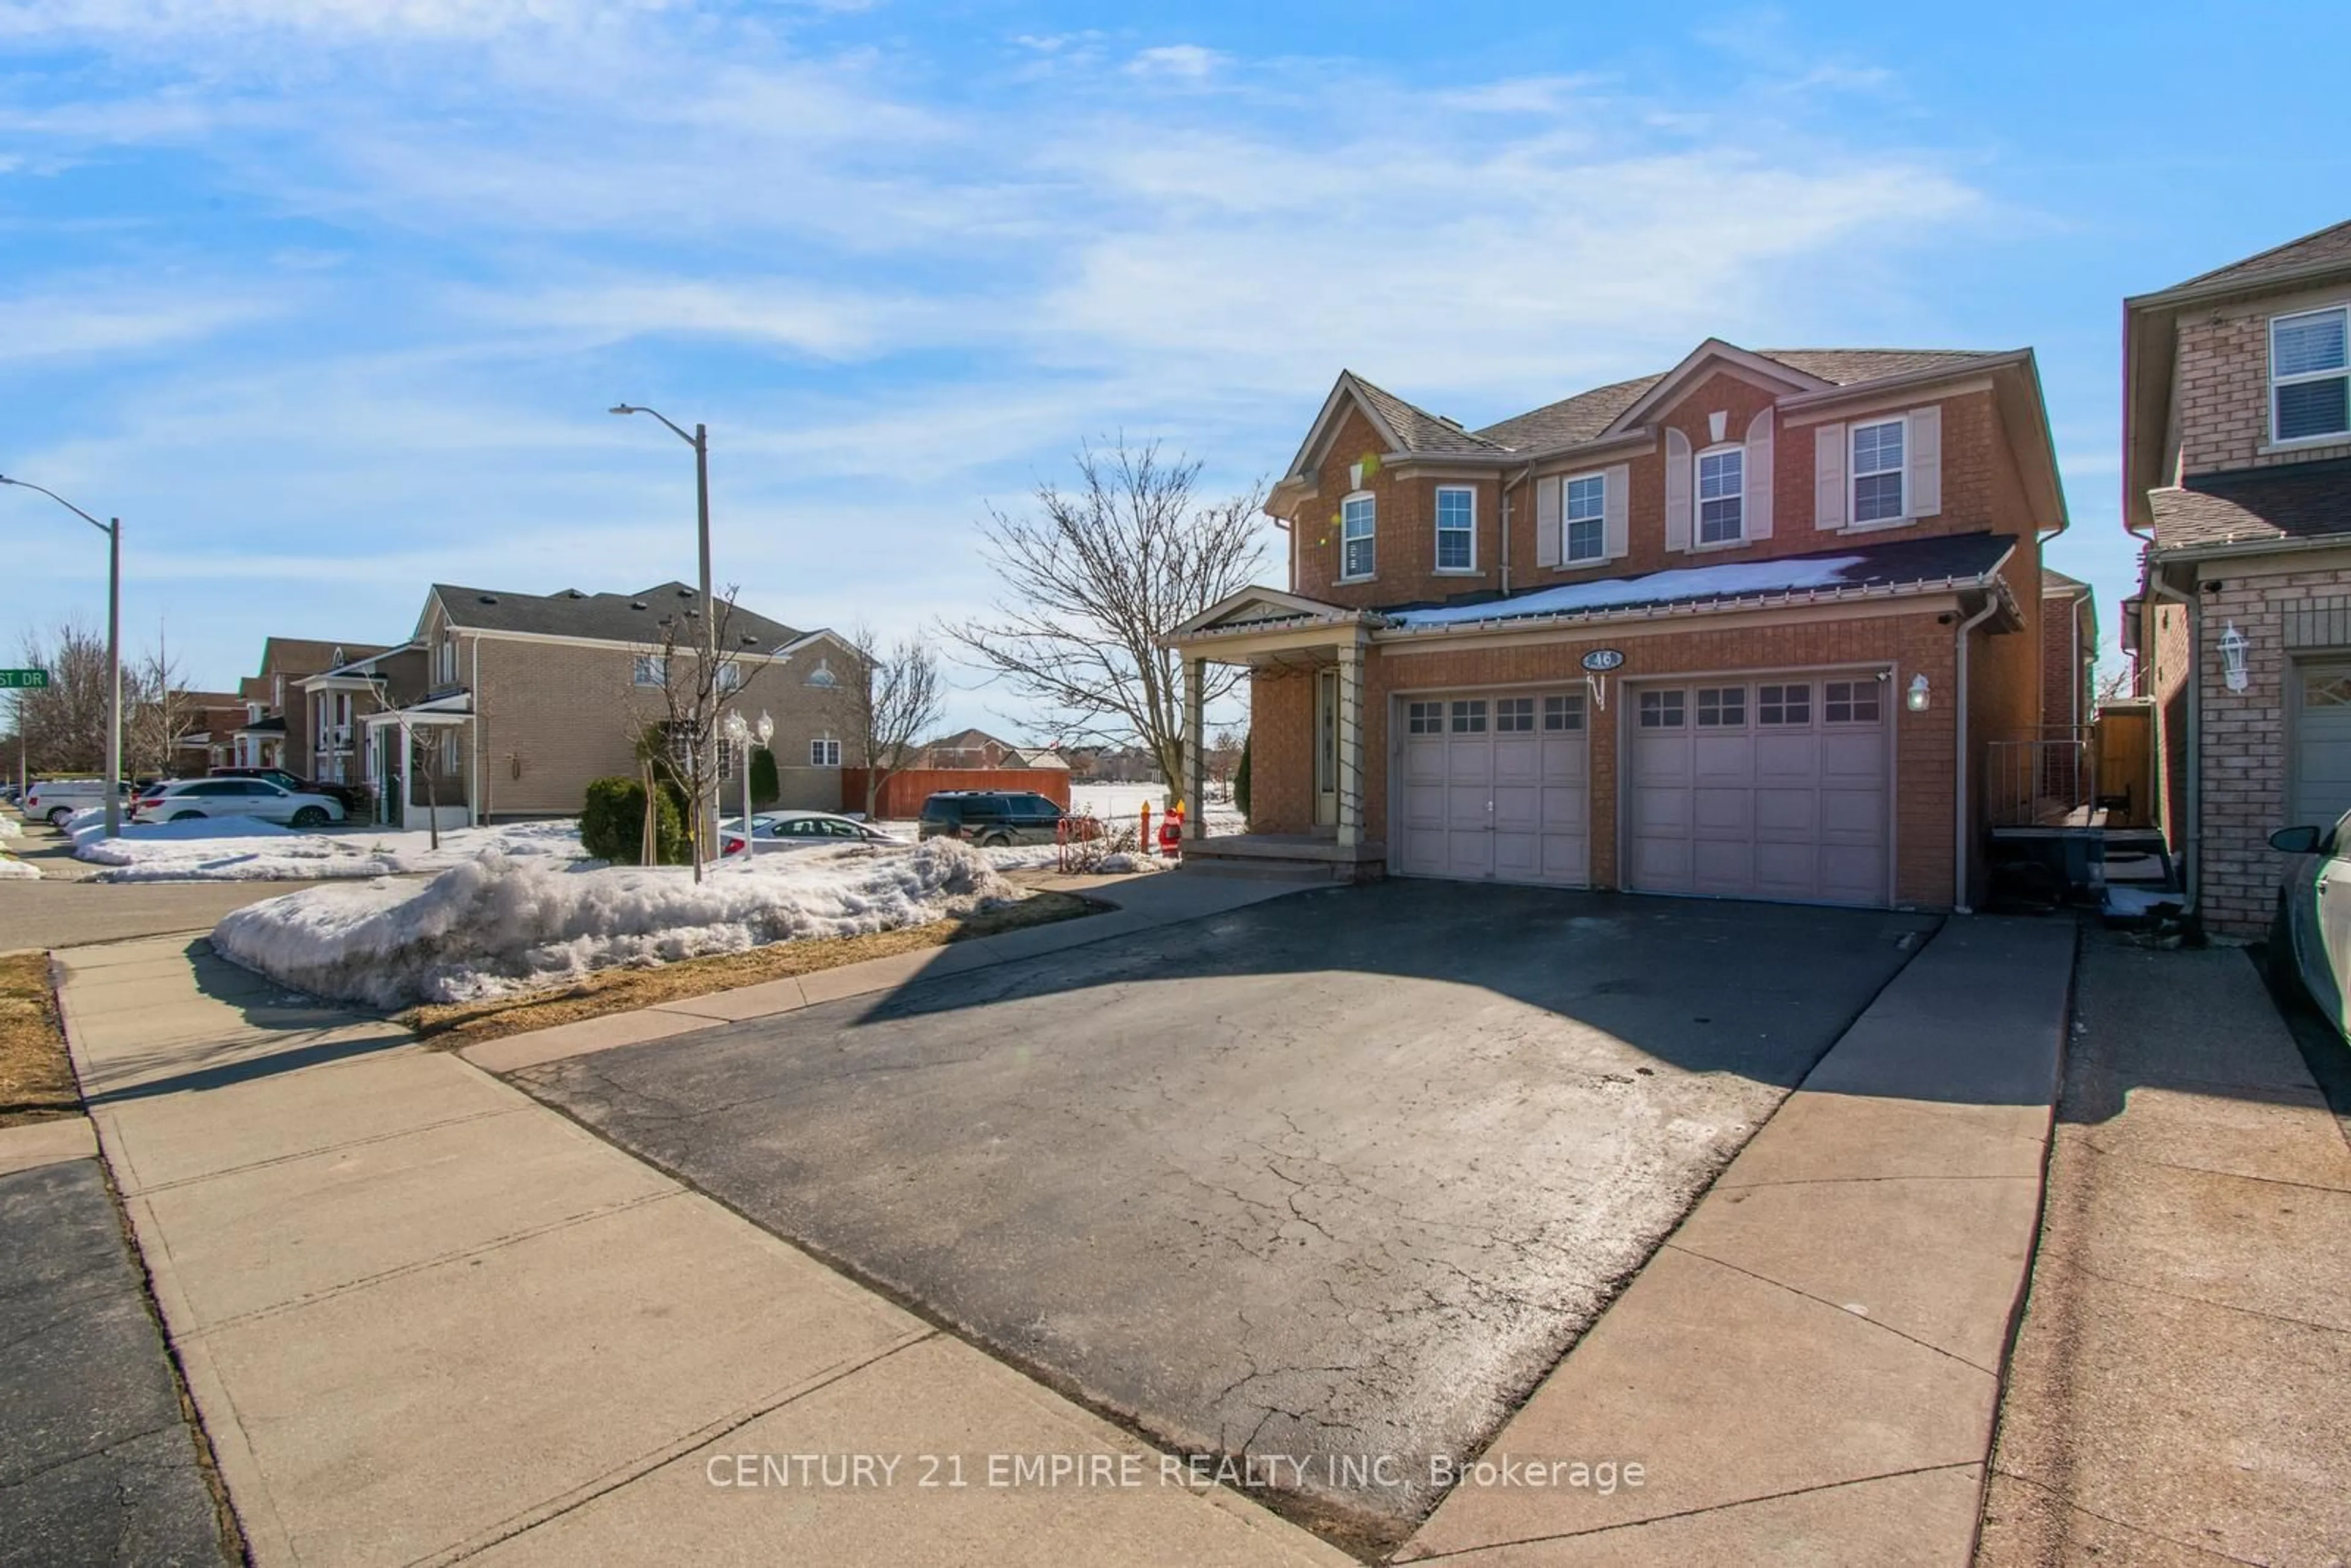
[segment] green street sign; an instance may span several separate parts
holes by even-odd
[[[0,689],[31,689],[45,688],[49,685],[48,671],[36,668],[21,669],[0,669]]]

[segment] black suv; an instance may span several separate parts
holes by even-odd
[[[919,838],[955,837],[984,847],[1054,842],[1064,811],[1050,800],[1029,791],[945,791],[930,795],[920,811]]]

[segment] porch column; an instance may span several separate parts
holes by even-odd
[[[1206,660],[1193,656],[1184,661],[1185,724],[1182,792],[1187,813],[1183,830],[1185,837],[1197,839],[1205,836],[1205,802],[1206,762],[1204,700]]]
[[[1355,846],[1363,841],[1362,652],[1359,645],[1351,640],[1338,646],[1337,786],[1336,842],[1343,846]]]
[[[413,791],[412,775],[413,761],[413,747],[410,727],[403,717],[398,727],[400,809],[394,825],[404,831],[411,827],[410,815]]]

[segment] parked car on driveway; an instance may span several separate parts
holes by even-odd
[[[79,811],[105,806],[106,785],[99,779],[85,779],[35,781],[23,802],[23,814],[28,819],[42,819],[61,829],[67,821]],[[129,786],[123,783],[117,788],[128,797]]]
[[[287,789],[267,779],[254,778],[210,778],[172,782],[161,796],[137,802],[132,820],[144,822],[184,821],[209,818],[251,817],[308,831],[345,821],[346,812],[341,802],[322,794]]]
[[[289,791],[326,796],[340,802],[347,812],[357,811],[363,804],[363,787],[300,778],[280,768],[228,766],[209,768],[210,778],[246,778],[264,779]]]
[[[922,809],[919,824],[920,838],[956,837],[983,847],[1055,842],[1064,813],[1061,808],[1046,797],[1031,791],[943,791],[930,796]]]
[[[789,810],[756,815],[752,818],[752,837],[761,853],[772,849],[803,848],[853,843],[899,844],[904,841],[866,823],[833,813],[811,810]],[[745,843],[737,818],[736,826],[726,828],[722,836],[723,854],[736,854],[743,852]]]
[[[2272,984],[2282,991],[2304,993],[2339,1032],[2346,1031],[2344,1003],[2346,986],[2351,986],[2351,814],[2329,827],[2302,826],[2281,829],[2270,836],[2270,846],[2292,857],[2282,879],[2266,945],[2265,963]]]

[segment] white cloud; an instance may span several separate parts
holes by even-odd
[[[1179,44],[1150,47],[1138,51],[1127,67],[1131,74],[1195,79],[1206,78],[1228,62],[1228,56],[1198,45]]]
[[[159,289],[110,297],[106,289],[63,290],[0,300],[0,365],[34,361],[153,350],[189,343],[261,319],[275,308],[259,298],[241,294],[207,297],[201,288],[168,291]]]

